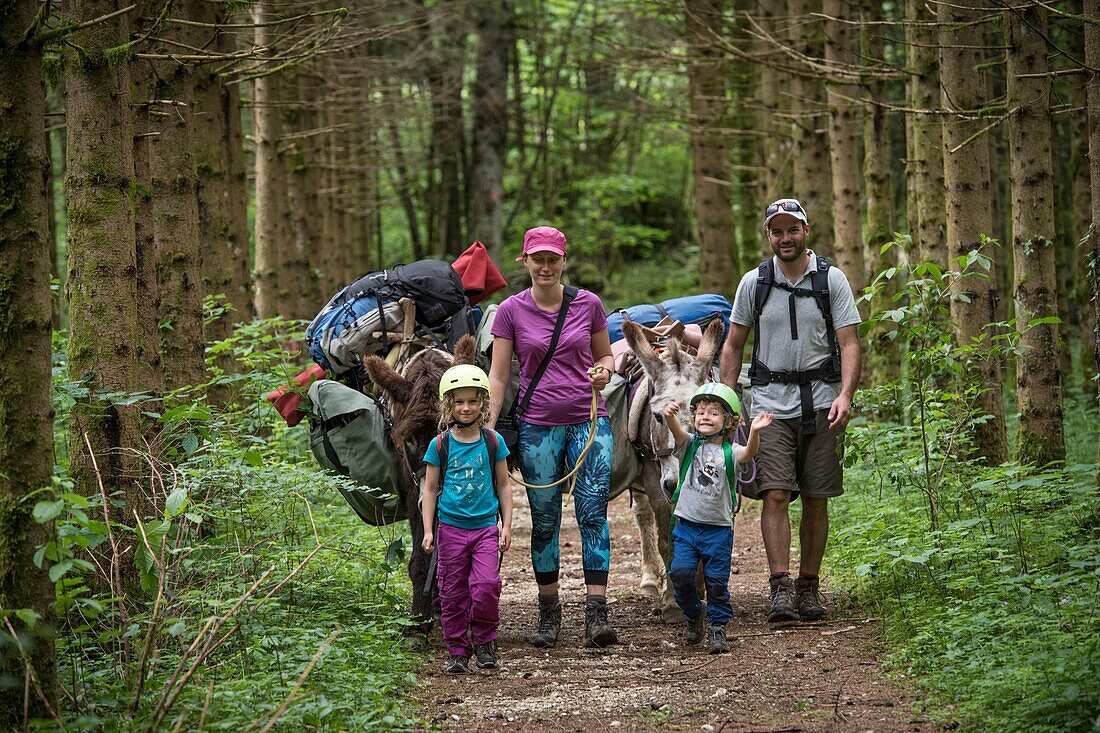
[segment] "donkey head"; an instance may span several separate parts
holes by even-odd
[[[367,357],[363,363],[371,381],[379,386],[388,396],[393,420],[392,436],[395,448],[404,455],[410,468],[418,465],[431,440],[438,432],[439,407],[438,394],[440,377],[449,367],[457,363],[473,363],[477,344],[472,336],[466,335],[457,342],[454,356],[442,349],[430,348],[416,353],[399,372],[378,356]]]
[[[637,437],[652,446],[659,458],[662,488],[670,496],[678,481],[679,463],[672,453],[674,441],[663,419],[663,412],[671,402],[678,401],[682,404],[679,419],[690,429],[689,401],[699,386],[708,380],[719,348],[724,328],[720,319],[714,319],[705,330],[697,353],[694,357],[682,349],[678,339],[672,337],[664,344],[665,348],[659,352],[647,341],[640,326],[630,321],[622,323],[624,336],[640,363],[651,386],[648,392],[648,403],[637,416]],[[632,425],[635,418],[635,411],[632,405]]]

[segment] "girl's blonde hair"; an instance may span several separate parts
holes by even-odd
[[[438,428],[441,432],[450,428],[452,423],[457,422],[455,414],[454,401],[454,391],[446,393],[441,401],[440,417],[438,423]],[[480,409],[477,422],[480,426],[484,426],[488,422],[490,415],[490,403],[488,394],[483,389],[478,389],[480,400]]]

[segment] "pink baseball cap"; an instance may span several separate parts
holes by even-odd
[[[549,251],[565,257],[567,240],[564,234],[556,228],[548,226],[541,226],[527,230],[524,236],[523,254],[515,259],[522,262],[527,255],[541,251]]]

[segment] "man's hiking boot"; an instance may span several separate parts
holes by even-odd
[[[498,665],[497,645],[495,641],[491,641],[483,644],[475,645],[474,652],[476,659],[476,664],[479,669],[496,669]]]
[[[777,578],[770,578],[772,608],[766,620],[771,623],[800,621],[800,617],[795,605],[794,580],[788,575],[783,575]]]
[[[795,588],[797,599],[797,610],[802,621],[815,621],[822,620],[826,614],[826,610],[824,606],[824,599],[819,590],[819,579],[799,577],[795,582]]]
[[[561,622],[561,606],[556,597],[549,599],[539,596],[539,621],[537,629],[529,638],[532,645],[539,648],[552,647],[556,644],[560,630]]]
[[[585,632],[584,647],[605,647],[617,643],[617,634],[610,626],[608,607],[605,598],[590,598],[586,603],[585,616]]]
[[[701,612],[695,619],[685,617],[684,641],[691,646],[700,643],[703,637],[704,614]]]
[[[716,654],[725,653],[729,651],[729,645],[726,638],[724,625],[716,624],[712,624],[708,626],[709,648],[709,654]]]
[[[444,664],[443,671],[449,675],[456,675],[469,674],[471,671],[469,665],[469,660],[467,656],[463,655],[459,655],[451,654],[449,660]]]

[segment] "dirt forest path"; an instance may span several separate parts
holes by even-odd
[[[738,570],[730,584],[735,616],[727,628],[732,652],[711,657],[704,646],[686,647],[680,637],[682,626],[665,625],[654,611],[654,601],[639,592],[640,546],[628,496],[620,496],[609,505],[612,551],[609,599],[620,644],[601,650],[583,648],[584,588],[580,570],[580,544],[571,502],[565,509],[561,540],[563,623],[558,645],[550,650],[535,649],[525,641],[537,620],[537,605],[529,558],[530,513],[524,492],[515,489],[514,548],[504,556],[500,639],[501,669],[453,678],[441,673],[445,650],[437,627],[434,631],[427,660],[419,671],[421,682],[415,693],[429,730],[606,731],[687,730],[735,733],[798,733],[805,731],[935,731],[935,725],[912,710],[911,698],[884,678],[875,655],[875,623],[833,614],[831,620],[777,629],[766,624],[766,566],[755,505],[737,517],[734,561]]]

